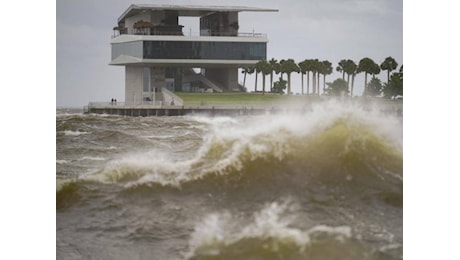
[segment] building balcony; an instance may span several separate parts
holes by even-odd
[[[114,32],[111,38],[113,39],[118,37],[122,35],[133,35],[156,36],[174,36],[197,37],[249,37],[266,38],[267,34],[263,33],[251,32],[212,32],[208,30],[203,30],[200,32],[183,32],[183,26],[165,26],[150,28],[133,29],[123,28],[114,27]]]

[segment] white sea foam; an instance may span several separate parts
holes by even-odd
[[[86,157],[83,157],[77,160],[80,161],[87,160],[98,161],[102,161],[106,160],[106,158],[100,157],[84,156]]]
[[[68,130],[64,130],[66,131],[60,131],[63,132],[65,135],[70,136],[77,136],[81,135],[90,134],[89,132],[80,131],[76,130],[78,131]]]
[[[290,241],[298,246],[302,252],[309,243],[313,236],[319,233],[323,234],[326,233],[339,240],[352,237],[351,227],[345,226],[332,227],[324,225],[319,225],[307,230],[303,230],[291,226],[294,218],[292,208],[296,206],[288,201],[282,202],[274,202],[267,205],[262,209],[254,214],[252,220],[248,223],[242,223],[241,219],[237,216],[233,216],[228,212],[208,214],[201,222],[197,223],[189,241],[189,248],[188,257],[193,256],[198,249],[201,254],[209,255],[218,254],[220,246],[228,246],[244,239],[253,238],[264,240],[267,239],[276,239],[282,241]]]
[[[66,164],[69,162],[66,160],[56,160],[57,165],[58,164],[62,164],[60,165],[65,164]]]
[[[233,117],[219,116],[215,117],[199,116],[190,116],[191,119],[197,122],[203,123],[211,125],[220,124],[218,125],[227,124],[233,124],[238,122],[238,120],[237,119]]]

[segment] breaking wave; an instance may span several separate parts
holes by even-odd
[[[294,226],[292,204],[286,201],[281,203],[275,202],[268,204],[248,220],[244,219],[237,215],[228,212],[209,214],[200,222],[196,225],[189,241],[189,250],[184,257],[188,259],[381,259],[386,253],[383,249],[379,251],[372,251],[364,246],[362,242],[354,237],[351,228],[347,226],[339,226],[335,227],[324,225],[316,225],[305,230]]]
[[[389,181],[402,185],[402,142],[401,123],[399,118],[378,116],[354,107],[331,106],[316,108],[320,110],[304,115],[290,115],[268,116],[238,120],[223,118],[197,118],[197,121],[209,124],[209,130],[193,157],[181,160],[173,159],[167,153],[157,150],[152,150],[138,154],[124,155],[120,159],[111,161],[98,173],[87,178],[103,182],[118,183],[130,188],[142,185],[156,185],[178,187],[194,183],[224,182],[230,178],[240,181],[247,181],[253,178],[270,177],[278,179],[275,175],[292,175],[302,183],[315,181],[326,182],[346,181],[363,183],[369,181],[370,185],[377,186]]]
[[[123,244],[141,241],[128,254],[137,255],[152,252],[160,258],[173,259],[402,259],[403,158],[402,119],[353,105],[329,102],[311,106],[311,112],[257,116],[225,117],[164,117],[159,118],[103,117],[88,115],[66,115],[57,119],[56,206],[60,235],[75,238],[68,242],[77,244],[84,239],[90,245],[97,234],[104,234],[106,241],[98,246],[99,258],[107,257],[106,245]],[[64,248],[64,240],[60,245],[60,254],[73,253]],[[96,252],[83,250],[86,256]],[[83,249],[87,244],[83,244],[75,250]],[[280,201],[287,197],[291,202]]]

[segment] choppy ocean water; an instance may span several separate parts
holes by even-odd
[[[56,115],[56,248],[57,259],[403,259],[403,172],[402,117],[380,113],[378,109],[364,109],[357,105],[345,104],[330,101],[314,105],[311,112],[257,116],[223,117],[186,116],[182,117],[129,117],[102,115],[85,115],[76,110],[58,109]]]

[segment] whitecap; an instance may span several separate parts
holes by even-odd
[[[66,160],[56,160],[56,163],[59,164],[66,164],[69,162]]]
[[[84,157],[83,157],[77,160],[80,160],[78,161],[88,160],[99,161],[103,161],[107,159],[102,157],[96,157],[86,156]]]
[[[80,131],[76,130],[78,131],[68,130],[63,131],[64,134],[68,136],[77,136],[81,135],[90,134],[89,132]]]

